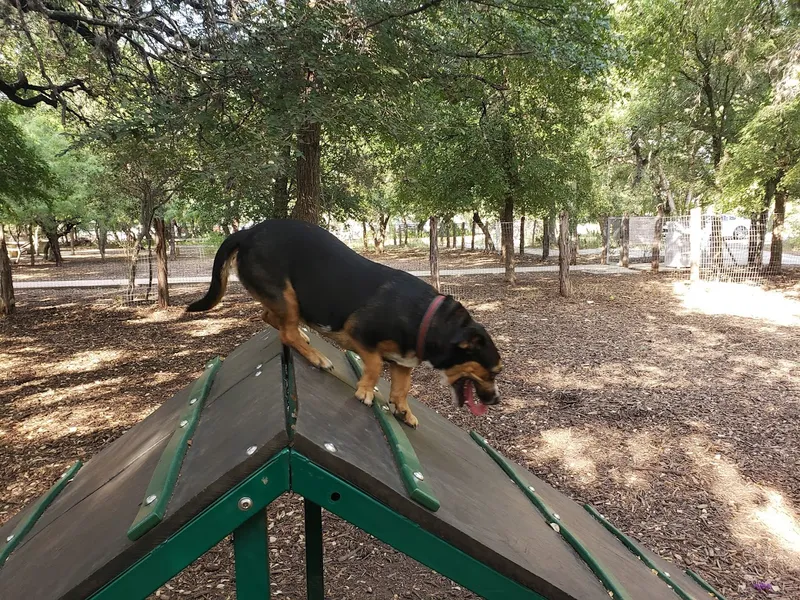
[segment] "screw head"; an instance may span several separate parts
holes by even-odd
[[[382,406],[381,404],[381,409],[385,412],[389,412],[390,410],[389,406],[385,404],[383,404]]]
[[[553,513],[553,516],[556,518],[554,519],[560,520],[560,515],[556,513]]]
[[[188,424],[188,420],[182,420],[179,425],[181,429],[187,426]]]
[[[263,364],[261,363],[259,364],[258,364],[256,368],[257,370],[262,368]]]
[[[249,510],[253,505],[253,501],[248,497],[241,497],[238,502],[238,508],[243,511]]]
[[[413,473],[414,478],[421,481],[424,480],[424,477],[422,473],[418,471]]]
[[[190,405],[194,405],[197,401],[197,398],[191,398],[189,402]]]
[[[560,533],[560,526],[556,523],[550,523],[551,528],[558,533]]]
[[[528,488],[531,492],[535,492],[535,488],[532,486],[528,486]]]
[[[146,497],[145,502],[146,505],[149,505],[156,501],[157,497],[156,495],[150,495]]]
[[[11,542],[14,538],[15,537],[13,533],[6,538],[6,542]]]
[[[331,443],[325,443],[324,445],[325,449],[332,453],[336,452],[336,447]]]
[[[249,456],[254,454],[256,452],[257,448],[258,447],[254,445],[247,448],[246,452]]]
[[[668,579],[670,576],[670,574],[669,573],[665,571],[664,574]]]
[[[374,392],[379,393],[380,391],[378,387],[379,386],[375,386],[374,388]]]
[[[261,375],[262,371],[261,372],[260,370],[255,373],[255,377],[259,377]]]

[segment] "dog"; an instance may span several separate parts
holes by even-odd
[[[279,331],[282,343],[293,348],[315,367],[329,370],[333,364],[313,347],[299,326],[303,323],[361,357],[364,368],[354,396],[369,406],[373,402],[374,390],[382,372],[384,360],[389,363],[391,379],[390,401],[395,405],[395,415],[411,427],[417,427],[418,419],[412,414],[407,401],[413,369],[424,361],[443,373],[458,407],[466,404],[474,415],[485,414],[487,405],[498,404],[500,397],[495,379],[502,370],[501,357],[491,337],[453,297],[438,294],[434,288],[416,276],[370,260],[358,254],[325,229],[306,222],[293,220],[268,220],[225,238],[215,256],[211,284],[205,296],[187,307],[187,312],[208,311],[218,304],[225,293],[231,263],[236,260],[239,280],[253,298],[263,306],[263,320]]]

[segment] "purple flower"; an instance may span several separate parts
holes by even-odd
[[[756,590],[769,592],[773,591],[772,583],[767,582],[753,582],[752,587]]]

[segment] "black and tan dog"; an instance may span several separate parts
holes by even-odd
[[[466,404],[474,414],[483,414],[487,406],[500,401],[494,377],[502,370],[500,356],[491,338],[482,326],[474,321],[465,308],[451,297],[439,295],[431,286],[415,276],[366,259],[322,228],[301,221],[271,220],[233,234],[224,241],[215,257],[211,284],[206,296],[187,307],[190,312],[205,311],[214,307],[225,293],[230,265],[235,256],[240,281],[248,291],[264,307],[263,320],[279,330],[282,342],[294,348],[315,366],[325,369],[332,367],[330,361],[313,348],[299,326],[303,323],[361,356],[365,368],[355,395],[367,405],[371,405],[384,360],[390,363],[391,383],[390,401],[395,405],[396,414],[414,428],[419,423],[407,404],[412,369],[423,361],[444,372],[458,406]]]

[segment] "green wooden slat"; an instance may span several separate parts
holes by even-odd
[[[90,600],[140,600],[145,598],[249,520],[255,513],[264,511],[268,505],[283,493],[290,489],[289,476],[289,449],[284,449],[261,468],[231,490],[111,582],[92,596]],[[249,498],[252,504],[249,509],[243,510],[240,504],[241,498]]]
[[[345,481],[323,469],[303,456],[293,451],[291,455],[292,490],[361,529],[487,600],[547,600],[545,597],[507,577],[422,528],[416,523],[399,514]]]
[[[590,551],[582,541],[577,533],[573,531],[561,521],[559,516],[551,509],[533,487],[523,480],[505,457],[489,445],[486,440],[474,431],[470,431],[470,435],[477,442],[514,482],[543,516],[550,526],[564,538],[589,567],[613,597],[623,600],[633,600],[633,598],[614,575],[602,564],[601,560]]]
[[[589,504],[585,504],[584,508],[611,533],[630,551],[638,557],[648,568],[671,588],[678,596],[684,600],[697,600],[694,596],[680,587],[677,582],[672,579],[669,574],[661,569],[651,560],[650,560],[634,541],[621,531],[614,526],[593,507]]]
[[[372,406],[377,419],[381,426],[387,439],[394,458],[409,496],[418,503],[434,513],[440,508],[440,503],[435,496],[431,487],[424,478],[424,471],[411,443],[406,434],[403,427],[392,414],[389,405],[376,388]],[[360,357],[349,350],[346,355],[353,369],[360,379],[363,371],[363,367]]]
[[[28,515],[18,523],[14,530],[6,537],[0,541],[0,568],[3,565],[11,553],[29,532],[48,507],[69,482],[73,479],[75,475],[82,466],[82,461],[75,462],[44,495],[36,501]]]
[[[187,403],[178,420],[176,427],[157,464],[147,488],[139,510],[127,533],[129,540],[136,540],[159,523],[163,519],[167,505],[174,489],[187,448],[200,417],[201,411],[222,361],[218,357],[208,363],[204,372],[193,386]]]
[[[726,600],[722,594],[717,591],[697,573],[688,569],[684,572],[697,583],[713,597],[719,600]]]
[[[235,567],[236,595],[236,600],[270,600],[269,554],[267,529],[266,510],[260,510],[234,531],[233,538]]]

